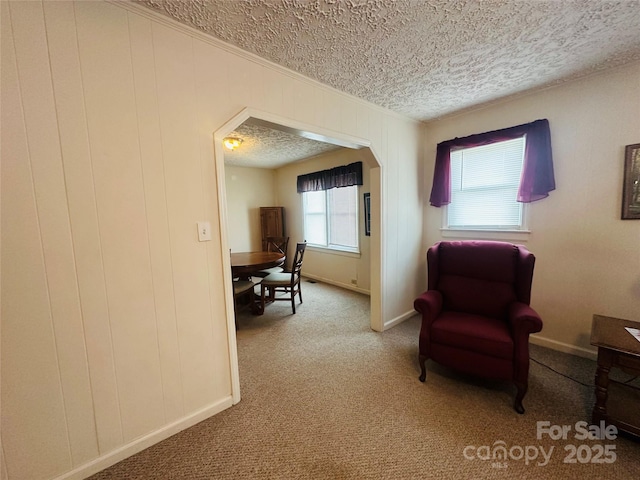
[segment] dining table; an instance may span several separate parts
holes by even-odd
[[[284,254],[279,252],[253,251],[255,252],[241,252],[231,253],[231,264],[233,276],[243,279],[249,279],[252,275],[261,270],[283,265],[286,258]]]
[[[251,277],[261,270],[283,265],[286,258],[284,254],[280,252],[255,251],[253,252],[241,252],[231,253],[231,263],[233,278],[237,277],[241,280],[246,280],[251,281]],[[250,308],[255,315],[262,315],[264,312],[264,306],[261,301],[254,301]]]

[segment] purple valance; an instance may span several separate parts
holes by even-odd
[[[297,192],[300,193],[308,191],[314,191],[327,190],[338,187],[344,187],[356,185],[363,185],[363,177],[362,162],[356,162],[351,164],[308,174],[297,176]]]
[[[513,139],[526,135],[523,170],[517,197],[517,201],[527,203],[547,197],[550,191],[554,190],[555,186],[549,124],[548,120],[542,119],[530,123],[499,130],[454,139],[439,143],[437,149],[434,176],[430,199],[430,204],[437,207],[450,203],[451,199],[450,168],[450,153],[452,148],[464,148],[475,147]]]

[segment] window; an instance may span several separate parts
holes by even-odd
[[[481,146],[452,150],[450,155],[451,163],[451,201],[447,209],[447,228],[454,229],[519,230],[524,228],[523,213],[523,204],[516,201],[522,172],[525,144],[525,136],[510,140],[497,142]]]
[[[348,187],[334,188],[328,190],[303,192],[304,235],[309,245],[352,252],[358,252],[358,206],[357,202],[358,194],[357,185]]]

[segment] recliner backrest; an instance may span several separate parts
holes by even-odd
[[[530,259],[530,270],[531,276],[533,271],[533,255],[526,251],[525,256],[518,246],[505,242],[483,241],[456,241],[452,242],[440,242],[432,247],[428,253],[429,279],[429,288],[439,290],[443,297],[443,309],[488,316],[493,318],[506,319],[508,305],[517,300],[529,304],[531,281],[530,276],[527,284],[528,267],[525,260]]]

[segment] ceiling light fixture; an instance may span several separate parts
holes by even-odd
[[[232,151],[238,148],[241,144],[243,140],[239,138],[233,137],[225,137],[223,141],[224,146],[228,149]]]

